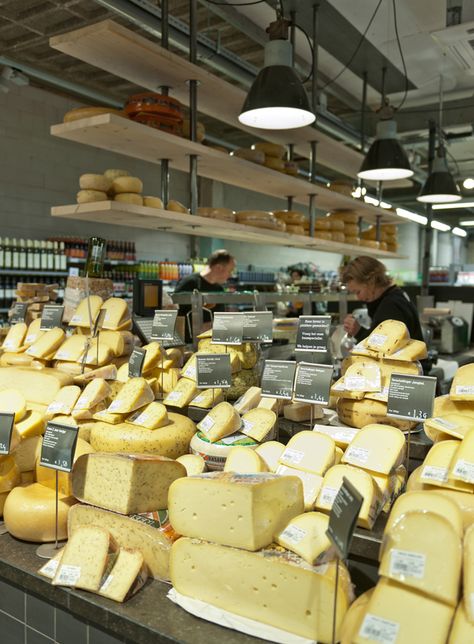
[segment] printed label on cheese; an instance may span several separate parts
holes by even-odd
[[[56,353],[54,357],[57,360],[63,360],[67,361],[70,360],[71,354],[69,351],[65,350],[59,349]]]
[[[367,639],[372,640],[380,644],[395,644],[398,638],[399,624],[395,622],[378,617],[375,615],[368,613],[365,617],[359,632],[360,636]]]
[[[16,345],[15,341],[12,339],[6,339],[3,344],[3,348],[10,349],[15,347]]]
[[[358,352],[359,353],[365,353],[366,355],[370,355],[370,353],[369,351],[362,342],[355,345],[355,346],[353,350]]]
[[[54,577],[55,575],[60,562],[58,559],[54,558],[50,560],[43,566],[41,568],[38,572],[48,577]]]
[[[78,324],[82,322],[82,316],[80,315],[74,314],[70,321],[70,324]]]
[[[281,534],[280,537],[285,540],[294,544],[298,544],[307,534],[307,531],[295,525],[289,524]]]
[[[333,504],[338,492],[338,489],[328,486],[324,486],[321,491],[321,505],[332,505]]]
[[[113,412],[121,407],[121,405],[119,401],[113,400],[106,411],[114,413]]]
[[[246,419],[242,419],[242,429],[244,432],[247,431],[251,431],[255,424]]]
[[[59,401],[52,401],[47,408],[46,412],[49,414],[63,414],[68,415],[70,412],[70,408],[65,402]]]
[[[456,429],[458,426],[457,424],[450,422],[445,419],[438,417],[434,417],[432,420],[443,427],[447,429],[452,430]]]
[[[348,449],[346,456],[349,459],[357,461],[362,464],[367,463],[369,456],[369,450],[364,448],[358,447],[353,447],[353,446]]]
[[[364,391],[367,385],[366,378],[361,375],[354,375],[345,377],[344,381],[344,385],[346,389],[356,391]]]
[[[345,386],[343,382],[339,382],[334,385],[333,385],[332,389],[335,391],[343,391],[345,390]]]
[[[81,574],[81,569],[79,566],[67,565],[62,565],[60,569],[59,574],[57,578],[57,584],[62,585],[75,585],[79,579]]]
[[[195,364],[190,364],[185,370],[183,374],[184,376],[189,378],[191,379],[195,379],[196,377],[196,368]]]
[[[142,412],[137,415],[132,417],[130,420],[133,420],[134,423],[139,424],[147,423],[150,419],[150,414],[146,412]]]
[[[415,552],[393,549],[391,551],[390,568],[390,575],[413,577],[420,580],[424,578],[425,574],[426,557],[424,554]]]
[[[170,402],[176,402],[180,400],[183,395],[183,392],[179,391],[171,391],[167,396],[167,401]]]
[[[459,395],[474,395],[474,385],[457,385],[456,388],[456,394]]]
[[[380,400],[384,402],[387,400],[389,391],[389,387],[388,386],[383,388],[380,392],[373,392],[370,394],[370,398],[376,400]]]
[[[286,448],[282,455],[281,460],[291,464],[299,464],[303,460],[304,456],[304,452],[302,451],[289,448]]]
[[[464,461],[466,460],[459,459],[456,463],[453,472],[454,476],[459,479],[468,483],[474,483],[474,462]]]
[[[337,428],[329,426],[323,426],[317,424],[314,428],[315,431],[325,434],[332,438],[336,441],[341,441],[345,442],[350,443],[358,432],[358,429],[346,428],[348,429],[341,428]]]
[[[435,466],[425,466],[422,472],[421,476],[421,480],[426,480],[439,482],[444,483],[448,481],[448,469],[443,467]]]
[[[248,440],[246,436],[242,436],[242,434],[238,434],[236,435],[227,437],[220,440],[219,443],[221,443],[226,445],[230,445],[236,442],[241,441],[242,441],[243,438]],[[252,440],[251,444],[255,444]]]
[[[370,344],[375,346],[377,347],[381,347],[386,343],[388,339],[387,335],[380,334],[376,334],[372,333],[370,336]]]
[[[204,395],[200,394],[201,395],[196,396],[196,398],[194,398],[192,402],[193,404],[197,404],[202,402],[204,401],[206,397]]]
[[[215,423],[214,419],[210,416],[206,416],[200,423],[199,425],[199,429],[207,433],[213,427]]]

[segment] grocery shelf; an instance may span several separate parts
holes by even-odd
[[[47,271],[23,269],[0,269],[0,276],[23,276],[54,277],[66,277],[70,274],[66,271]]]
[[[399,223],[403,220],[395,214],[336,192],[325,187],[242,159],[189,140],[130,120],[114,114],[104,114],[67,123],[53,125],[50,131],[53,136],[154,163],[158,163],[163,159],[169,159],[171,167],[185,172],[189,171],[189,158],[191,154],[198,156],[198,175],[271,196],[283,198],[292,196],[296,203],[308,205],[310,194],[316,194],[315,205],[322,210],[345,209],[357,210],[367,222],[374,223],[380,217],[380,223]]]
[[[383,258],[395,258],[400,256],[390,252],[325,240],[265,229],[254,228],[236,223],[211,219],[199,216],[111,201],[80,204],[53,207],[51,211],[52,216],[65,219],[73,219],[148,229],[207,237],[213,237],[269,245],[273,245],[340,253],[354,256],[360,254],[362,248],[364,254]]]
[[[201,65],[193,64],[186,59],[161,47],[158,42],[150,40],[110,19],[92,25],[50,38],[49,44],[53,48],[151,91],[156,91],[161,86],[168,86],[173,97],[188,105],[189,101],[188,80],[198,80],[198,107],[200,112],[267,140],[284,145],[293,143],[297,154],[309,157],[311,141],[318,141],[317,155],[318,163],[354,178],[363,160],[361,153],[330,137],[312,126],[285,131],[264,131],[244,126],[237,119],[247,94],[243,89],[212,74]]]
[[[104,264],[115,266],[119,265],[136,266],[139,262],[139,260],[111,260],[105,259]],[[83,258],[68,257],[68,264],[85,264],[87,260]]]

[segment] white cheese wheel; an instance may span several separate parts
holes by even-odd
[[[140,194],[134,193],[120,193],[114,195],[114,201],[136,205],[140,206],[143,205],[143,199]]]
[[[80,176],[79,183],[81,190],[93,190],[105,192],[109,191],[112,185],[112,180],[107,177],[103,175],[95,174],[84,174]]]
[[[108,201],[108,196],[106,192],[99,191],[95,190],[80,190],[77,194],[76,199],[77,203],[90,203],[102,201]]]
[[[143,198],[143,205],[147,207],[155,208],[160,209],[164,209],[164,205],[162,200],[158,197],[150,196],[146,196],[144,197]]]
[[[113,180],[112,187],[114,194],[123,193],[141,193],[143,189],[143,183],[139,178],[135,177],[125,176],[121,176]]]

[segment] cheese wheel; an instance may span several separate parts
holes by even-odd
[[[76,194],[76,199],[77,203],[90,203],[102,201],[108,201],[108,196],[106,192],[99,191],[95,190],[81,190]]]
[[[336,219],[337,218],[343,220],[347,224],[358,224],[359,220],[359,215],[356,211],[350,210],[337,210],[330,213],[332,218]]]
[[[344,230],[343,228],[344,234],[348,237],[358,237],[359,233],[359,227],[357,224],[345,223],[344,221]]]
[[[316,239],[332,241],[332,234],[329,232],[321,231],[317,230],[315,233],[315,237]]]
[[[285,173],[292,176],[298,176],[299,168],[298,164],[296,162],[292,161],[285,161],[284,163],[285,169]]]
[[[286,148],[285,146],[269,142],[258,142],[252,145],[252,150],[260,151],[265,154],[266,157],[278,159],[282,159],[286,154]]]
[[[280,172],[284,172],[285,170],[285,162],[281,159],[269,156],[266,155],[265,159],[264,166]]]
[[[349,236],[345,235],[345,243],[347,244],[356,245],[356,246],[360,244],[360,241],[358,237],[354,236]]]
[[[252,150],[245,148],[241,148],[230,152],[230,155],[250,161],[259,164],[263,165],[265,161],[265,155],[262,151],[256,150]]]
[[[367,247],[370,248],[379,249],[379,242],[371,240],[364,239],[360,239],[359,244],[361,246]]]
[[[197,120],[196,135],[196,140],[201,143],[205,138],[206,130],[205,132],[205,127],[203,123]],[[184,119],[182,125],[182,136],[185,138],[190,138],[190,119]]]
[[[286,231],[292,234],[303,235],[305,234],[305,230],[303,226],[299,225],[295,225],[287,224],[286,227]]]
[[[166,207],[167,210],[177,212],[188,214],[189,214],[189,210],[182,204],[178,201],[174,200],[169,200]]]
[[[304,214],[298,211],[286,210],[280,211],[274,211],[273,214],[276,218],[283,221],[287,224],[294,225],[300,225],[304,226],[306,221],[307,221]]]
[[[331,224],[329,219],[325,217],[321,217],[316,219],[314,225],[315,230],[318,231],[329,231],[331,227]],[[308,226],[310,226],[310,223],[308,223]]]
[[[368,399],[356,400],[352,400],[344,398],[340,398],[337,402],[336,408],[338,415],[342,422],[352,427],[361,428],[368,424],[378,423],[397,427],[403,431],[406,431],[415,427],[417,423],[413,421],[403,420],[387,416],[387,404],[381,401],[377,401]]]
[[[227,221],[235,221],[236,217],[234,211],[226,208],[199,207],[196,213],[200,216]]]
[[[139,178],[135,177],[125,176],[121,176],[113,180],[112,187],[114,194],[123,193],[141,193],[143,189],[143,183]]]
[[[107,107],[81,107],[83,108],[78,108],[68,111],[63,117],[63,122],[66,123],[81,119],[88,118],[104,114],[114,114],[120,116],[124,116],[123,112],[119,110]]]
[[[331,232],[344,232],[345,224],[342,220],[328,216],[327,219],[329,220],[330,224],[330,228]]]
[[[130,176],[130,172],[126,170],[116,169],[106,169],[103,175],[112,181],[116,179],[116,178]]]
[[[119,193],[114,196],[114,201],[136,205],[140,206],[143,205],[143,199],[140,194],[134,193]]]
[[[256,441],[240,433],[236,433],[219,441],[213,443],[206,437],[204,433],[198,431],[193,436],[190,443],[190,452],[203,458],[209,470],[214,471],[218,471],[223,470],[226,459],[233,446],[242,446],[248,448],[254,449],[259,445]]]
[[[251,210],[246,211],[240,211],[236,213],[236,218],[237,222],[241,223],[245,223],[250,220],[252,222],[260,220],[260,221],[273,222],[276,220],[272,213],[267,211]]]
[[[150,196],[147,196],[143,197],[143,205],[147,207],[162,209],[164,209],[164,205],[162,200],[158,197]]]
[[[335,180],[330,183],[328,187],[331,190],[340,194],[350,197],[352,196],[353,184],[349,181],[339,180]]]
[[[24,323],[18,323],[11,326],[4,340],[2,347],[4,351],[9,351],[14,352],[18,351],[23,344],[25,340],[28,329],[27,325]]]
[[[95,174],[84,174],[80,176],[79,183],[81,190],[92,190],[104,192],[108,192],[112,185],[112,180],[108,178],[103,175]]]
[[[331,232],[331,240],[334,241],[341,243],[345,243],[346,238],[343,232]]]

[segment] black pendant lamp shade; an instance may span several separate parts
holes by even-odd
[[[408,157],[397,138],[397,129],[396,122],[392,119],[378,121],[377,125],[376,138],[366,155],[357,176],[366,180],[387,181],[411,177],[414,173],[411,168]]]
[[[426,180],[417,198],[418,202],[429,203],[448,203],[458,201],[462,199],[459,189],[453,177],[448,168],[446,160],[444,148],[439,147],[433,163],[432,171]]]

